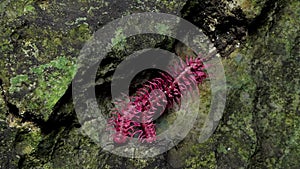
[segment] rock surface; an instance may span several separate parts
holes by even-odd
[[[300,119],[299,104],[300,90],[299,86],[300,70],[299,34],[300,30],[299,16],[300,4],[297,0],[266,0],[262,1],[252,0],[206,0],[202,1],[192,0],[182,1],[178,0],[134,1],[97,0],[85,1],[64,1],[30,0],[14,2],[6,0],[0,2],[0,90],[0,168],[196,168],[299,168],[300,143]],[[203,143],[198,142],[199,126],[195,126],[181,143],[166,153],[153,158],[145,159],[122,158],[104,151],[89,138],[81,134],[81,128],[74,111],[70,85],[76,70],[76,58],[85,42],[91,37],[94,32],[110,21],[132,13],[149,11],[168,13],[183,17],[196,25],[211,39],[221,55],[226,73],[228,92],[226,107],[223,117],[213,136]],[[103,64],[103,69],[98,71],[98,88],[108,88],[113,71],[121,60],[134,51],[148,47],[158,47],[182,54],[190,54],[190,51],[169,37],[147,35],[128,38],[125,43],[118,45]],[[103,90],[100,106],[104,110],[109,110],[110,95]],[[206,99],[204,106],[209,107],[209,84],[203,84],[201,91]]]

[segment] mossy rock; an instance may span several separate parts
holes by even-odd
[[[232,3],[226,0],[215,3],[211,1],[167,1],[163,0],[151,1],[78,1],[38,1],[32,0],[13,2],[7,0],[0,2],[0,38],[0,68],[1,91],[0,98],[0,131],[1,141],[0,150],[0,168],[114,168],[165,168],[169,167],[204,168],[296,168],[300,166],[298,158],[300,154],[299,145],[300,138],[299,91],[299,60],[299,2],[295,0],[285,1],[267,1],[243,0]],[[71,97],[67,90],[76,71],[76,59],[83,45],[95,31],[110,21],[135,12],[152,11],[179,14],[180,10],[185,18],[199,26],[214,42],[222,56],[229,56],[223,60],[229,89],[226,107],[222,120],[213,136],[205,142],[199,143],[197,139],[199,135],[196,126],[182,142],[167,153],[150,159],[131,159],[122,158],[104,151],[89,138],[81,134],[72,103]],[[139,48],[163,46],[170,50],[174,41],[162,36],[142,36],[129,38],[116,45],[103,64],[97,75],[98,89],[107,87],[117,63],[133,51],[139,49],[134,45],[143,44]],[[104,110],[109,110],[110,96],[104,90],[100,106]],[[111,43],[123,37],[120,29]],[[160,31],[166,31],[165,27],[161,26]],[[178,160],[179,165],[172,164]]]
[[[18,164],[19,157],[14,149],[15,139],[17,135],[17,130],[12,128],[10,128],[9,124],[10,120],[7,116],[8,112],[8,108],[6,105],[5,98],[4,98],[2,93],[1,92],[0,95],[0,153],[0,159],[1,157],[0,164],[0,168],[17,168]],[[2,92],[2,89],[0,85],[0,91]]]
[[[1,122],[12,116],[14,120],[11,127],[16,129],[16,132],[6,126],[10,125],[4,122],[0,132],[11,132],[2,140],[8,140],[6,146],[12,150],[1,150],[1,157],[11,153],[13,157],[4,157],[3,166],[16,166],[19,160],[19,167],[29,168],[34,166],[40,168],[67,167],[62,158],[69,159],[68,165],[78,167],[76,160],[85,161],[82,165],[93,168],[103,165],[106,159],[98,159],[94,157],[89,161],[85,160],[99,151],[99,147],[95,145],[85,147],[85,153],[89,156],[78,159],[74,157],[75,151],[71,151],[73,145],[59,147],[55,147],[55,143],[61,139],[58,134],[66,124],[71,124],[74,120],[72,104],[60,100],[66,93],[76,72],[76,59],[85,42],[92,37],[92,33],[110,21],[132,13],[153,11],[167,13],[178,14],[185,2],[176,0],[170,1],[160,0],[154,3],[150,1],[99,1],[95,0],[89,1],[49,1],[27,0],[18,2],[0,1],[1,31],[0,37],[1,54],[0,67],[1,92],[6,98],[2,105],[10,105],[13,109],[1,108]],[[148,35],[141,39],[134,37],[116,45],[113,52],[110,56],[114,58],[122,59],[127,56],[120,50],[125,48],[134,51],[139,49],[133,44],[147,44],[147,47],[155,47],[166,40],[169,46],[173,41],[162,36]],[[73,138],[79,145],[85,137],[68,128],[65,135],[71,143]],[[99,76],[109,80],[111,65],[103,65],[103,70],[99,72]],[[64,123],[68,118],[72,118],[71,122]],[[61,109],[60,105],[67,105],[65,109]],[[45,151],[49,147],[54,151]],[[119,38],[116,31],[116,38]],[[14,137],[19,138],[14,141]],[[16,156],[13,151],[17,151]],[[9,158],[13,160],[7,162]],[[138,45],[142,48],[146,47]]]
[[[169,2],[161,0],[155,3],[146,1],[123,1],[120,3],[108,1],[80,1],[76,2],[72,1],[59,2],[39,1],[29,0],[27,1],[14,2],[6,1],[1,2],[1,22],[3,33],[1,33],[1,45],[5,60],[1,60],[1,65],[4,68],[0,75],[3,80],[5,93],[9,102],[15,105],[19,108],[19,114],[23,116],[30,116],[47,121],[53,110],[53,108],[59,99],[65,92],[69,85],[76,71],[76,58],[79,54],[81,48],[84,44],[100,26],[108,22],[125,15],[139,11],[153,11],[177,14],[184,4],[184,1],[175,1]],[[150,46],[153,47],[165,38],[155,38]],[[114,54],[120,56],[124,53]],[[118,9],[117,12],[111,9]]]
[[[207,141],[203,143],[197,143],[192,141],[191,137],[187,137],[179,147],[179,151],[168,152],[178,154],[178,160],[183,154],[186,158],[186,167],[191,168],[297,168],[300,164],[296,159],[299,155],[299,146],[298,142],[299,132],[299,87],[299,51],[299,16],[299,2],[295,1],[284,2],[280,1],[273,9],[269,3],[270,11],[271,16],[265,25],[260,25],[256,31],[251,30],[251,36],[248,36],[246,42],[233,52],[228,59],[224,59],[223,62],[226,73],[228,92],[226,108],[221,121],[214,135]],[[195,152],[188,150],[191,143]],[[191,154],[190,157],[185,154]]]

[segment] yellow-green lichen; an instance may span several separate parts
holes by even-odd
[[[6,117],[7,109],[5,101],[1,93],[0,94],[0,123],[5,121]],[[0,89],[1,91],[1,87],[0,85]]]
[[[135,168],[143,168],[148,167],[146,166],[150,163],[148,161],[150,160],[142,159],[134,159],[130,158],[129,161],[133,166]]]
[[[25,15],[31,13],[35,13],[34,0],[24,0],[22,1],[16,1],[12,2],[8,1],[4,1],[0,3],[0,9],[1,11],[5,11],[5,13],[9,19],[9,20],[13,21],[12,20],[23,15]]]
[[[170,0],[172,1],[168,0],[156,0],[157,2],[155,3],[160,3],[164,5],[168,10],[173,11],[179,10],[184,6],[185,2],[184,1]]]
[[[170,32],[170,27],[168,25],[162,24],[157,24],[156,28],[158,33],[163,34],[168,34],[169,30]]]
[[[199,144],[195,144],[191,146],[190,151],[190,156],[185,160],[186,166],[186,168],[193,169],[197,169],[201,168],[206,169],[212,169],[216,168],[217,164],[215,153],[212,146],[213,141],[214,140],[210,138],[207,142]]]
[[[115,37],[111,39],[111,43],[114,48],[118,50],[124,50],[126,45],[126,37],[123,32],[123,29],[122,28],[118,28],[115,33]]]
[[[15,92],[19,92],[22,85],[22,83],[28,83],[28,75],[18,75],[10,79],[10,85],[9,92],[11,93]]]
[[[35,151],[39,143],[42,139],[42,137],[41,130],[35,126],[31,123],[29,122],[25,122],[27,123],[23,123],[22,126],[15,126],[20,129],[21,132],[23,132],[18,139],[16,144],[16,148],[20,154],[18,155],[24,155],[29,154]]]
[[[78,44],[82,44],[81,45],[87,41],[91,36],[91,32],[89,28],[89,25],[86,23],[81,23],[83,24],[78,24],[77,26],[70,30],[68,36],[67,36],[70,40],[74,40],[74,43]]]
[[[236,0],[237,3],[246,15],[246,17],[250,19],[254,18],[259,15],[262,9],[265,2],[266,2],[265,0],[261,1],[255,0]]]

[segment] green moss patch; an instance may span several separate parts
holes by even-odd
[[[49,116],[54,106],[67,89],[76,71],[75,61],[66,57],[59,57],[50,62],[42,65],[30,68],[29,74],[22,75],[18,75],[10,79],[10,86],[9,90],[11,93],[20,91],[20,87],[22,87],[22,85],[31,87],[33,91],[32,93],[26,95],[24,99],[20,103],[20,107],[27,111],[33,112],[37,115],[42,116],[46,120]],[[28,76],[32,77],[29,81]]]

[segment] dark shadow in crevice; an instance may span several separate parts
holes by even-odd
[[[266,1],[261,11],[261,13],[250,22],[247,28],[248,28],[248,31],[249,35],[253,35],[253,34],[257,33],[258,29],[265,25],[267,23],[271,16],[269,15],[273,12],[271,11],[274,11],[272,15],[276,15],[279,14],[280,10],[285,6],[283,5],[287,2],[284,0],[279,0],[275,1],[273,0],[269,0],[267,1]],[[276,21],[272,21],[270,22],[274,22]]]
[[[41,129],[44,134],[48,134],[53,131],[57,131],[62,127],[71,128],[76,127],[80,127],[76,114],[74,110],[73,102],[72,97],[72,83],[68,88],[64,95],[61,97],[54,107],[53,111],[50,116],[48,120],[40,125]]]

